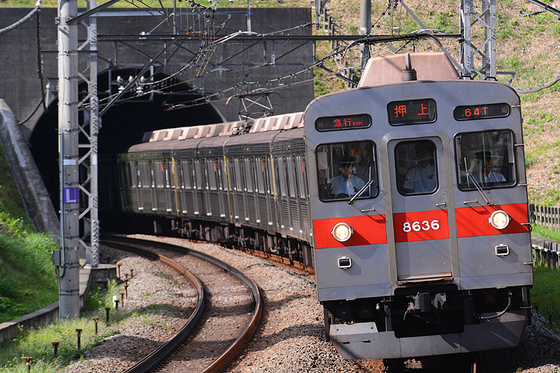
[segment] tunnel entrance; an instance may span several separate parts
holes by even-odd
[[[197,105],[181,105],[204,97],[196,92],[192,86],[162,73],[156,73],[145,83],[136,85],[132,91],[125,94],[103,115],[98,137],[99,157],[106,158],[126,150],[131,145],[141,141],[143,134],[148,131],[167,128],[192,126],[202,124],[219,123],[224,121],[218,110],[210,102]],[[48,112],[41,116],[34,129],[29,141],[31,151],[50,196],[55,210],[59,212],[59,176],[58,129],[58,101],[54,101],[49,107]],[[112,69],[99,74],[98,79],[100,110],[110,97],[116,95],[128,82],[129,77],[134,77],[140,72],[133,69]],[[87,92],[86,82],[81,82],[79,86],[79,100],[83,99]],[[180,106],[180,109],[169,109],[173,106]],[[156,82],[166,82],[158,86]]]

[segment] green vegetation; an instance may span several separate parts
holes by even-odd
[[[550,270],[538,264],[535,268],[535,282],[531,292],[531,300],[533,303],[538,302],[539,313],[544,314],[548,319],[548,310],[553,311],[553,322],[557,323],[560,322],[560,270]],[[534,225],[532,235],[543,237],[560,242],[560,232],[555,230]],[[560,329],[557,325],[553,325],[557,333]]]
[[[62,322],[58,322],[48,326],[20,333],[18,337],[2,345],[0,349],[0,373],[15,373],[24,372],[26,368],[21,356],[28,356],[33,357],[32,372],[56,372],[82,356],[84,351],[97,345],[105,338],[118,333],[117,324],[131,314],[121,310],[111,311],[110,325],[107,325],[104,307],[110,306],[114,295],[118,295],[122,287],[117,285],[113,280],[105,289],[94,286],[88,297],[86,304],[86,309],[81,312],[85,317]],[[77,334],[76,329],[81,329],[81,349],[77,350]],[[53,358],[54,350],[52,344],[55,341],[59,342],[58,351],[58,358]],[[95,324],[93,320],[94,316],[99,317],[98,328],[99,333],[95,336]]]
[[[11,173],[3,148],[0,145],[0,293],[0,323],[14,319],[37,310],[57,300],[59,295],[52,260],[52,250],[57,247],[51,237],[43,234],[35,233],[26,213],[22,200]]]
[[[27,356],[33,357],[32,366],[32,372],[54,373],[77,361],[83,361],[85,351],[98,345],[106,338],[120,333],[118,328],[136,320],[147,325],[158,325],[170,333],[172,328],[165,323],[161,325],[161,309],[174,309],[174,306],[166,304],[148,306],[144,309],[111,309],[109,323],[106,322],[106,314],[105,307],[113,307],[113,296],[118,296],[123,289],[115,281],[111,281],[105,288],[95,285],[89,294],[86,303],[86,308],[81,311],[82,317],[23,332],[16,338],[0,346],[0,373],[22,373],[26,371],[26,364],[20,357]],[[54,341],[59,342],[58,351],[58,357],[54,359],[54,349],[52,345]],[[80,349],[77,348],[77,334],[76,329],[82,329],[80,340],[81,344]],[[98,335],[95,334],[95,323],[92,317],[98,317]]]

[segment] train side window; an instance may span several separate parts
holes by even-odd
[[[150,175],[151,175],[151,171],[148,163],[143,161],[140,165],[142,182],[144,188],[149,188],[151,184]]]
[[[242,177],[242,171],[241,169],[243,164],[242,163],[241,164],[239,159],[234,159],[234,163],[235,167],[234,166],[235,178],[235,187],[237,192],[243,192]]]
[[[306,175],[305,162],[303,157],[301,156],[297,156],[296,159],[296,174],[299,187],[299,193],[300,191],[299,197],[304,199],[307,198],[307,188]]]
[[[264,182],[265,176],[265,159],[257,159],[256,164],[256,168],[257,184],[258,192],[262,194],[266,193]]]
[[[395,164],[397,176],[397,187],[400,194],[407,195],[414,195],[434,193],[438,187],[438,179],[436,157],[436,146],[432,141],[426,140],[408,141],[399,143],[395,148]]]
[[[367,185],[366,189],[362,192],[359,198],[372,198],[378,196],[378,174],[374,143],[371,141],[357,141],[353,142],[347,142],[327,144],[322,144],[316,147],[316,154],[318,173],[319,193],[319,197],[321,201],[334,200],[347,200],[356,194]]]
[[[235,170],[235,163],[233,159],[230,159],[228,162],[229,171],[228,175],[229,184],[228,186],[230,191],[232,191],[236,190]]]
[[[174,176],[173,178],[174,172],[173,173],[174,170],[173,163],[171,162],[164,161],[165,169],[165,173],[166,187],[169,188],[169,187],[173,188],[175,187]]]
[[[183,168],[184,181],[185,189],[192,189],[192,175],[191,171],[190,162],[186,160],[184,160],[182,164]]]
[[[278,175],[280,188],[280,192],[281,196],[285,197],[288,193],[287,176],[286,177],[285,159],[283,158],[279,158],[277,159],[278,169]]]
[[[217,190],[216,175],[217,177],[217,168],[216,161],[214,160],[209,160],[207,163],[207,179],[209,183],[209,186],[210,190]]]
[[[267,193],[275,195],[276,194],[275,181],[273,160],[269,157],[266,161],[265,168],[265,185],[267,189]]]
[[[203,173],[204,165],[201,163],[204,163],[204,159],[200,160],[196,160],[194,163],[196,182],[195,188],[201,191],[204,187],[208,188],[208,185],[205,185],[205,182]]]
[[[184,188],[184,172],[182,166],[181,161],[177,160],[176,159],[173,168],[174,166],[174,176],[176,179],[177,183],[177,188],[185,189]]]
[[[157,188],[161,188],[164,186],[163,179],[163,171],[164,173],[163,167],[163,163],[160,161],[156,161],[153,163],[155,170],[155,184]]]
[[[245,168],[245,177],[247,192],[253,192],[253,185],[252,164],[252,160],[250,159],[245,158],[244,160]]]
[[[219,190],[223,190],[225,188],[223,188],[222,163],[223,163],[221,159],[216,159],[214,162],[214,167],[216,174],[217,189]]]
[[[134,188],[138,187],[140,189],[141,185],[139,174],[139,170],[135,162],[130,162],[129,165],[129,173],[131,181],[130,185]]]
[[[295,198],[297,192],[296,188],[295,173],[294,160],[291,156],[286,159],[287,165],[289,187],[289,191],[290,197],[291,197]]]
[[[466,191],[481,188],[500,188],[513,186],[517,183],[517,178],[515,168],[514,143],[514,136],[512,131],[508,130],[501,130],[497,131],[491,131],[460,133],[455,137],[456,163],[458,179],[458,189]]]

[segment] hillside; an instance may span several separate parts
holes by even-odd
[[[558,17],[525,0],[497,0],[497,59],[498,71],[514,72],[513,79],[511,74],[499,74],[499,81],[510,82],[513,87],[524,89],[536,88],[552,82],[560,73],[560,21]],[[521,95],[525,132],[525,147],[530,201],[541,205],[560,206],[560,122],[555,110],[559,103],[560,82],[549,88],[532,93]],[[406,4],[425,25],[435,33],[458,34],[460,25],[460,0],[437,0],[431,1],[407,0]],[[416,31],[421,28],[398,0],[372,0],[372,35],[406,34]],[[358,34],[360,23],[360,2],[356,0],[329,0],[325,7],[334,20],[337,34]],[[394,47],[399,53],[421,51],[440,51],[434,40],[395,43],[390,47],[386,45],[377,45],[371,50],[374,55],[392,54],[390,48]],[[344,82],[323,70],[315,68],[315,95],[346,89]],[[336,63],[333,58],[326,59],[325,64],[331,69],[343,72],[345,67],[359,66],[359,45],[344,52],[344,60]],[[253,0],[250,7],[312,7],[313,2],[309,0]],[[122,1],[114,5],[120,7],[173,6],[173,2],[149,0],[132,2]],[[215,4],[219,7],[247,7],[247,0],[220,0],[216,3],[202,0],[199,5],[207,6]],[[459,60],[459,41],[455,38],[438,38],[455,59]],[[0,0],[0,6],[19,6],[34,7],[35,0]],[[317,46],[317,57],[323,58],[331,53],[331,43],[323,42]],[[483,30],[478,21],[478,26],[473,27],[473,41],[479,40]],[[177,6],[191,7],[196,4],[191,1],[177,2]],[[43,0],[43,6],[57,6],[57,0]],[[560,0],[543,0],[550,6],[560,6]],[[474,2],[476,14],[480,13],[480,0]],[[297,26],[286,22],[286,28]],[[79,6],[85,6],[85,1],[79,1]],[[318,34],[324,31],[314,30]],[[356,73],[351,77],[357,79]]]

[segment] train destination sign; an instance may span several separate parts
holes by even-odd
[[[470,106],[459,106],[454,109],[453,113],[454,119],[459,121],[468,120],[472,120],[492,118],[501,118],[509,116],[510,112],[510,106],[506,103],[499,104],[474,105]]]
[[[315,126],[316,130],[321,132],[328,131],[347,130],[354,129],[369,128],[372,123],[371,117],[365,113],[361,115],[353,115],[341,116],[325,117],[317,118],[315,122]]]
[[[388,118],[390,125],[401,125],[414,124],[431,123],[435,122],[437,115],[435,99],[424,99],[422,100],[416,100],[398,101],[390,102],[387,106]]]

